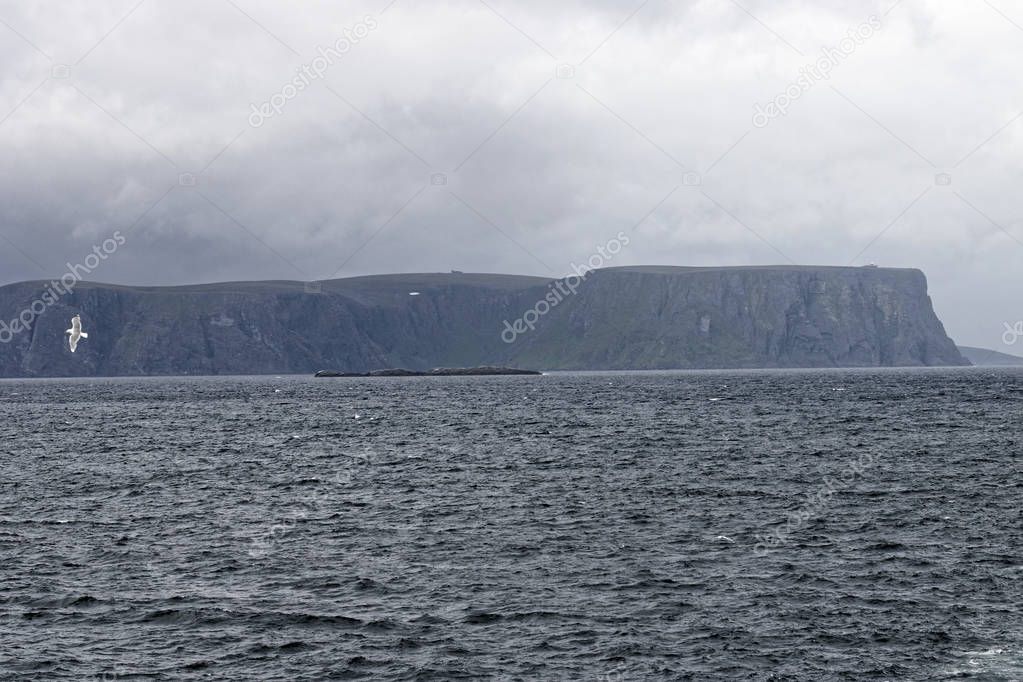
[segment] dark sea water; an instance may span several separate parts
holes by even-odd
[[[292,377],[1,381],[0,386],[0,679],[547,680],[1023,680],[1023,370],[966,370],[581,374],[497,378],[319,379]]]

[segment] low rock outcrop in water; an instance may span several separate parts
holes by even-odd
[[[0,376],[55,376],[310,373],[328,366],[362,374],[384,366],[427,372],[431,367],[515,366],[565,370],[968,365],[933,311],[922,271],[909,269],[792,266],[702,268],[658,267],[609,268],[592,272],[581,282],[522,276],[461,273],[389,275],[326,281],[310,287],[300,282],[242,282],[180,287],[129,287],[82,282],[32,320],[29,330],[7,335],[5,326],[43,296],[47,282],[28,282],[0,287]],[[71,355],[63,332],[76,312],[92,334]]]
[[[341,372],[325,370],[318,371],[314,376],[318,378],[371,377],[412,377],[435,376],[505,376],[542,375],[539,371],[500,367],[473,367],[471,368],[437,368],[427,371],[419,371],[404,369],[384,369],[363,373]]]
[[[960,351],[974,366],[1023,366],[1023,357],[1000,352],[984,348],[971,347],[967,346],[959,346]]]

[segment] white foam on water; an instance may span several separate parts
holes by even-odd
[[[1008,682],[1023,682],[1023,651],[1000,647],[993,647],[982,651],[966,651],[958,654],[962,662],[943,672],[949,677],[960,676],[966,676],[970,678]]]

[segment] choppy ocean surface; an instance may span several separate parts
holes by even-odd
[[[539,377],[384,379],[208,378],[0,381],[0,679],[213,680],[270,679],[493,680],[1023,680],[1023,370],[936,370],[557,374]]]

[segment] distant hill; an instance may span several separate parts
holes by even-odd
[[[933,311],[924,273],[911,269],[793,266],[731,267],[708,268],[653,266],[602,268],[580,280],[468,273],[378,275],[310,283],[285,281],[239,282],[172,287],[134,287],[83,282],[45,307],[47,282],[27,282],[0,287],[0,376],[64,376],[307,373],[323,370],[366,372],[383,368],[473,367],[487,365],[546,370],[566,370],[968,365]],[[72,356],[63,335],[71,317],[80,312],[88,337]],[[5,325],[32,308],[40,312],[29,330],[5,334]]]
[[[988,349],[964,346],[958,346],[959,350],[963,356],[967,358],[973,365],[980,366],[1023,366],[1023,357],[1008,354]]]

